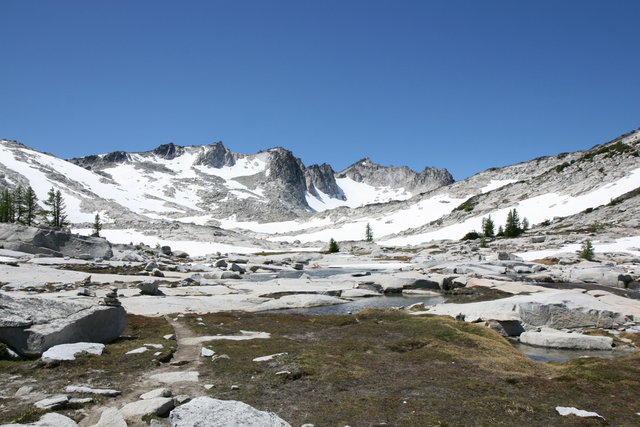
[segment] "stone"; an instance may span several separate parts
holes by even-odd
[[[212,350],[204,347],[201,350],[201,357],[210,357],[214,355],[215,353],[216,352]]]
[[[169,335],[165,335],[164,334],[163,339],[168,340],[176,340],[176,338],[175,334],[167,334]]]
[[[542,347],[567,349],[584,350],[612,350],[613,339],[610,337],[584,335],[577,333],[566,333],[558,331],[553,331],[539,332],[530,331],[524,332],[520,335],[520,343]]]
[[[174,408],[174,403],[172,398],[166,397],[159,397],[128,403],[120,409],[120,412],[125,419],[138,419],[147,416],[154,415],[161,416],[165,415]]]
[[[499,252],[498,255],[498,259],[501,260],[522,260],[521,258],[513,254],[512,254],[505,252]]]
[[[127,427],[127,424],[123,416],[117,408],[110,407],[102,411],[101,416],[98,422],[90,427]]]
[[[151,375],[149,378],[156,381],[163,383],[167,383],[192,382],[199,382],[199,373],[196,371],[187,371],[185,372],[171,372]]]
[[[569,280],[574,281],[580,281],[590,283],[595,283],[610,286],[618,286],[619,279],[617,278],[623,273],[618,269],[605,266],[593,266],[583,267],[579,266],[571,269],[569,273]]]
[[[32,386],[21,386],[16,392],[14,396],[16,397],[20,397],[25,396],[31,393],[34,389],[34,387]]]
[[[158,268],[158,264],[154,261],[150,261],[145,265],[144,270],[150,272],[155,269]]]
[[[157,268],[156,268],[151,271],[151,275],[155,277],[165,277],[164,273],[162,271]]]
[[[229,269],[229,270],[242,274],[243,274],[246,272],[245,268],[242,267],[235,263],[233,263],[228,267]]]
[[[226,260],[224,259],[218,259],[213,263],[214,267],[219,268],[227,268],[228,265]]]
[[[534,243],[541,243],[545,242],[546,238],[546,236],[542,235],[544,236],[532,236],[531,238],[531,242]]]
[[[65,394],[58,394],[45,399],[39,401],[35,403],[35,406],[40,409],[54,410],[63,408],[68,404],[70,397]]]
[[[144,400],[162,397],[171,397],[172,395],[172,391],[168,388],[158,388],[145,393],[140,396],[140,400]]]
[[[70,385],[65,388],[65,393],[75,393],[92,394],[105,396],[110,397],[114,397],[120,395],[121,393],[120,391],[112,389],[97,389],[84,386],[78,386]]]
[[[299,271],[304,270],[304,264],[300,263],[294,263],[292,266],[293,269]]]
[[[56,345],[79,342],[110,342],[120,336],[127,324],[126,311],[121,307],[112,307],[34,297],[16,298],[0,293],[0,342],[4,342],[22,356],[31,357],[38,357],[46,350]]]
[[[273,360],[274,358],[282,356],[289,354],[285,352],[282,353],[278,353],[265,356],[257,357],[253,359],[253,362],[268,362]]]
[[[42,354],[42,361],[49,363],[57,361],[66,361],[75,360],[75,356],[78,354],[85,353],[96,355],[101,355],[104,350],[105,344],[97,343],[77,342],[79,343],[62,344],[51,347]]]
[[[204,397],[198,397],[172,411],[170,417],[172,427],[214,426],[271,427],[290,427],[290,424],[283,420],[275,414],[271,412],[261,411],[242,402],[236,401],[228,401],[215,399],[202,396]]]
[[[32,423],[26,424],[4,424],[0,427],[77,427],[78,425],[75,421],[70,418],[60,414],[53,412],[44,414],[38,421]]]
[[[188,258],[189,256],[189,254],[183,251],[178,250],[174,250],[176,251],[173,251],[173,256],[177,257],[178,258]]]
[[[88,398],[71,398],[69,401],[70,404],[86,404],[91,403],[95,400],[92,398],[86,397]]]
[[[149,350],[147,347],[140,347],[129,351],[125,353],[125,355],[138,354],[144,353],[145,352]]]
[[[161,246],[160,250],[162,254],[169,256],[173,255],[172,254],[172,251],[170,246]]]
[[[83,287],[78,289],[77,294],[78,296],[82,296],[95,297],[96,295],[97,294],[93,291],[87,288]]]
[[[137,288],[140,289],[140,293],[144,295],[158,295],[159,293],[159,283],[161,283],[157,280],[149,280],[142,282],[137,285]]]

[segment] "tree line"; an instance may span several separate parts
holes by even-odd
[[[52,187],[47,194],[47,199],[43,201],[45,208],[42,208],[38,203],[38,198],[31,186],[26,187],[18,186],[12,191],[6,188],[0,192],[0,223],[17,223],[29,226],[40,224],[46,225],[57,229],[61,229],[68,226],[67,216],[65,211],[66,207],[61,192]]]
[[[530,225],[526,217],[521,220],[519,214],[515,208],[508,212],[506,222],[504,226],[500,225],[496,232],[495,228],[495,224],[490,215],[486,218],[482,218],[481,233],[474,231],[467,233],[461,240],[471,240],[481,238],[504,237],[511,238],[520,236],[529,229]]]

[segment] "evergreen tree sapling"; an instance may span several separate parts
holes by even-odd
[[[589,261],[593,261],[595,253],[594,248],[590,240],[586,240],[583,244],[581,250],[579,254],[579,257],[585,259]]]
[[[336,241],[332,238],[331,238],[329,242],[329,245],[327,251],[329,253],[334,253],[339,252],[340,249]]]
[[[98,213],[96,213],[94,220],[93,227],[93,231],[92,236],[95,237],[100,237],[100,232],[102,229],[102,225],[100,217]]]
[[[365,240],[368,242],[373,242],[373,234],[372,229],[369,223],[367,223],[365,233]]]

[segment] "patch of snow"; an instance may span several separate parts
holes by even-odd
[[[507,180],[492,180],[484,187],[479,190],[483,194],[502,187],[513,183],[517,182],[517,180],[509,179]]]
[[[605,418],[595,412],[591,412],[574,408],[575,407],[563,407],[559,406],[555,408],[558,413],[562,416],[574,415],[579,417],[586,418],[599,418],[603,419]]]
[[[614,243],[601,243],[598,241],[593,241],[593,248],[595,253],[618,252],[622,252],[631,254],[635,256],[640,256],[640,235],[616,239]],[[517,253],[516,255],[527,261],[549,257],[563,253],[574,253],[582,248],[580,244],[569,244],[557,249],[550,249],[535,251]]]
[[[253,362],[267,362],[272,360],[277,357],[289,354],[286,352],[281,352],[283,353],[278,353],[260,357],[257,357],[253,359]]]

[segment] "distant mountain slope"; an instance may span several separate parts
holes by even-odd
[[[223,222],[222,227],[253,230],[275,241],[289,241],[298,240],[302,242],[325,241],[332,237],[341,240],[362,240],[367,222],[371,225],[377,241],[385,245],[413,245],[440,239],[459,239],[470,230],[480,231],[482,218],[491,215],[497,225],[504,224],[508,211],[514,208],[532,224],[577,214],[585,210],[608,204],[612,199],[640,187],[640,131],[635,131],[609,142],[584,151],[539,158],[507,167],[490,169],[468,178],[406,200],[366,206],[353,210],[338,209],[318,214],[309,219],[275,224],[239,223]],[[629,203],[638,203],[638,197]],[[628,216],[621,215],[632,223]]]
[[[97,211],[105,220],[126,228],[131,221],[168,220],[215,225],[221,220],[281,221],[310,216],[314,213],[341,206],[353,207],[408,198],[414,194],[454,182],[447,170],[428,168],[419,174],[407,168],[383,167],[370,162],[357,166],[362,173],[356,176],[338,176],[328,164],[306,166],[288,150],[277,147],[251,155],[230,152],[221,142],[209,145],[184,147],[171,144],[162,145],[151,151],[139,153],[116,152],[65,160],[33,150],[19,143],[3,140],[0,144],[0,186],[10,187],[32,185],[40,199],[44,199],[50,187],[59,188],[67,202],[69,218],[74,223],[90,222]]]

